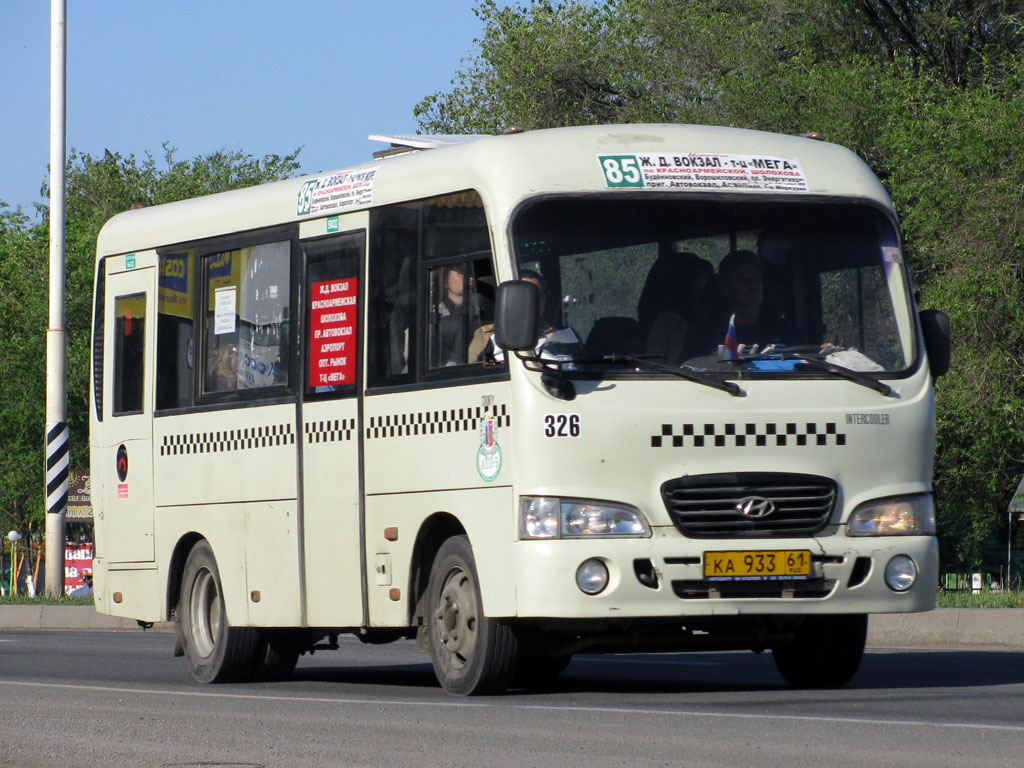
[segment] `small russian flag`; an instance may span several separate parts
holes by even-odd
[[[730,360],[739,360],[739,355],[738,342],[735,327],[735,313],[730,318],[727,335],[724,342],[725,352],[725,359]]]

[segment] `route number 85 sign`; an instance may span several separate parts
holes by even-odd
[[[603,155],[599,158],[606,183],[608,187],[644,187],[644,182],[636,155]]]

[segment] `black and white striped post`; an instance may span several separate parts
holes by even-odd
[[[65,258],[66,70],[66,0],[51,0],[50,73],[50,195],[49,228],[50,248],[49,275],[49,323],[47,331],[46,434],[46,531],[45,591],[48,596],[62,595],[64,591],[64,525],[68,491],[69,435],[66,416]]]
[[[46,510],[48,515],[59,515],[64,513],[67,503],[69,488],[70,443],[68,425],[62,422],[47,424],[46,445]]]

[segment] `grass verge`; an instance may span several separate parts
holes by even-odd
[[[36,597],[4,595],[0,597],[0,606],[5,605],[72,605],[76,606],[85,605],[93,606],[93,600],[90,598],[65,598],[67,597],[54,598],[42,596]]]
[[[1024,608],[1024,591],[1016,590],[994,592],[985,590],[977,594],[961,591],[953,591],[939,590],[937,597],[937,607],[942,608]]]

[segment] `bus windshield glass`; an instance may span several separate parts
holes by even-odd
[[[880,209],[866,203],[802,198],[798,200],[635,196],[541,198],[520,208],[511,227],[520,278],[534,280],[542,290],[540,332],[576,336],[573,370],[615,367],[638,374],[664,374],[665,366],[728,374],[738,368],[757,376],[823,375],[846,368],[869,376],[904,371],[915,357],[914,325],[904,265],[894,222]]]

